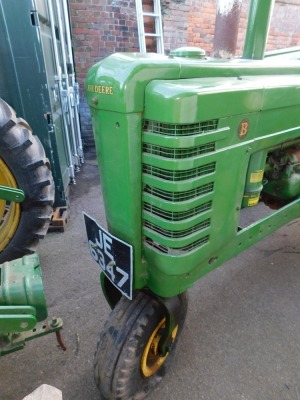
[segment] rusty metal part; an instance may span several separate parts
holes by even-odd
[[[237,40],[239,25],[240,14],[241,10],[242,0],[218,0],[217,5],[217,11],[215,27],[213,46],[213,56],[219,58],[230,58],[234,57],[236,50]]]
[[[20,349],[24,348],[26,342],[35,338],[39,337],[55,332],[56,334],[59,347],[65,351],[66,347],[63,342],[60,333],[63,325],[63,321],[59,318],[52,318],[52,320],[39,322],[36,324],[34,328],[28,331],[20,333],[13,333],[4,335],[0,335],[0,356],[8,354]]]
[[[62,339],[60,330],[56,331],[55,332],[58,344],[58,347],[62,349],[63,351],[67,351],[65,350],[67,349]]]
[[[68,211],[68,207],[56,207],[52,214],[51,221],[49,226],[48,231],[57,231],[64,232],[66,225],[68,221],[69,214]]]

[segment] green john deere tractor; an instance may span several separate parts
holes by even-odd
[[[61,320],[56,320],[49,323],[44,321],[47,317],[47,307],[42,282],[39,258],[35,251],[38,241],[46,234],[51,216],[54,197],[54,185],[50,167],[43,148],[38,138],[32,134],[30,127],[23,119],[17,118],[15,112],[7,103],[0,99],[0,356],[22,348],[27,340],[61,329],[62,325]]]
[[[300,217],[300,67],[299,52],[288,51],[264,57],[265,46],[273,0],[251,2],[244,53],[241,59],[207,59],[201,50],[186,48],[171,52],[169,56],[130,53],[115,54],[93,66],[87,75],[86,94],[91,111],[108,228],[107,232],[86,214],[85,219],[91,255],[101,268],[101,282],[104,293],[113,310],[100,336],[94,361],[95,379],[103,399],[135,400],[144,398],[162,379],[171,363],[178,338],[183,326],[187,308],[186,291],[201,277],[289,222]],[[247,226],[243,226],[240,217],[244,210],[250,207],[258,207],[263,202],[273,211]]]

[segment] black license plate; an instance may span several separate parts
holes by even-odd
[[[132,277],[133,273],[133,251],[132,246],[117,238],[112,235],[104,229],[92,218],[85,213],[83,213],[86,227],[89,248],[93,259],[96,261],[107,277],[118,290],[125,296],[130,299],[132,299],[132,287],[133,281]]]

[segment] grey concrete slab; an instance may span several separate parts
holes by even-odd
[[[162,383],[147,399],[152,400],[217,400],[300,400],[300,228],[299,219],[283,228],[245,252],[198,281],[189,292],[190,302],[186,323],[171,370]],[[42,241],[39,250],[50,316],[61,316],[64,321],[63,337],[68,349],[64,353],[56,347],[55,335],[51,335],[29,342],[23,350],[0,359],[0,400],[20,400],[44,383],[54,386],[62,391],[64,400],[95,400],[100,398],[93,381],[92,361],[99,332],[109,314],[109,308],[100,290],[98,267],[89,255],[81,211],[85,211],[105,226],[105,219],[96,162],[92,151],[86,154],[86,163],[77,177],[78,184],[71,189],[71,216],[65,233],[51,233]]]

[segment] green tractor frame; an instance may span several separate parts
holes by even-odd
[[[152,54],[122,53],[112,55],[91,67],[86,80],[86,94],[92,117],[108,230],[104,229],[86,214],[85,219],[91,255],[100,266],[102,289],[113,310],[100,336],[94,361],[95,379],[103,399],[142,399],[160,382],[171,364],[175,347],[184,324],[187,307],[187,291],[198,279],[293,220],[300,217],[300,70],[299,51],[288,50],[264,57],[265,47],[273,0],[252,1],[243,57],[239,59],[207,59],[201,50],[186,48],[173,51],[167,56]],[[245,209],[258,207],[263,202],[270,211],[264,217],[244,227],[241,221],[241,215]]]

